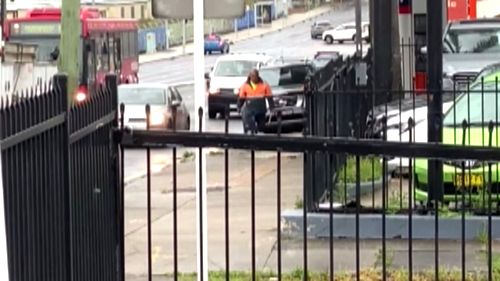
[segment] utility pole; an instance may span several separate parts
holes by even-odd
[[[74,100],[75,91],[77,87],[79,70],[78,47],[80,40],[80,32],[76,32],[81,30],[80,23],[80,0],[63,0],[61,8],[61,37],[59,51],[60,49],[60,54],[58,68],[59,73],[65,73],[68,77],[68,101],[70,107]]]
[[[386,92],[390,91],[392,87],[393,74],[391,68],[393,61],[393,51],[394,49],[391,29],[393,24],[392,19],[392,1],[384,0],[374,0],[369,1],[370,7],[370,24],[371,32],[370,37],[372,44],[373,56],[372,60],[373,64],[372,70],[373,88],[375,90],[374,105],[379,105],[388,102]]]
[[[182,22],[182,54],[185,55],[186,53],[186,27],[187,19],[183,19]]]
[[[359,60],[362,56],[362,35],[361,18],[362,14],[361,7],[361,0],[356,0],[355,7],[355,12],[356,32],[356,55]]]

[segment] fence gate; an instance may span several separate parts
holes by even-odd
[[[11,281],[26,280],[117,280],[118,267],[117,260],[120,237],[118,230],[119,203],[116,189],[118,176],[112,171],[116,171],[117,151],[112,138],[112,128],[116,126],[117,98],[116,76],[107,77],[105,86],[98,90],[86,102],[67,108],[67,77],[58,74],[49,84],[20,93],[12,99],[0,99],[0,140],[6,221],[9,273]]]

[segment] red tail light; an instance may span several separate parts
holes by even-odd
[[[78,89],[75,97],[76,101],[80,103],[86,100],[87,98],[88,92],[86,87],[84,86],[80,86]]]

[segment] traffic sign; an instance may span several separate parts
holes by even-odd
[[[193,1],[179,0],[152,0],[152,13],[155,18],[172,19],[193,19]],[[204,11],[205,19],[226,18],[230,18],[232,19],[242,17],[245,13],[245,5],[244,0],[204,0]]]

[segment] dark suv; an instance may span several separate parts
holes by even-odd
[[[275,132],[278,127],[278,112],[281,112],[282,120],[281,125],[284,130],[289,131],[301,131],[306,118],[305,111],[304,82],[308,74],[312,72],[313,68],[309,62],[305,61],[299,62],[285,62],[275,65],[263,67],[260,71],[260,77],[271,86],[274,104],[274,108],[267,113],[264,129],[265,132]]]

